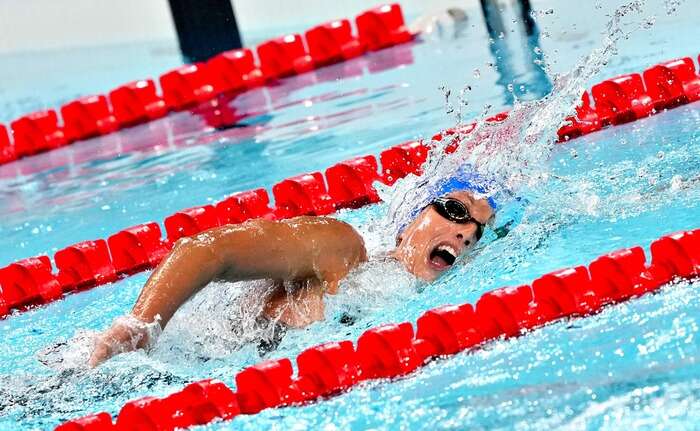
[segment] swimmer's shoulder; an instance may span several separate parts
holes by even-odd
[[[366,252],[364,240],[354,227],[348,223],[331,217],[315,216],[302,216],[280,221],[305,233],[310,231],[317,232],[319,236],[324,239],[325,247],[338,253],[347,252],[358,256],[361,261],[366,260]]]
[[[278,239],[297,244],[300,248],[313,247],[320,247],[330,253],[356,257],[360,262],[366,260],[366,251],[363,238],[351,225],[345,222],[331,217],[315,216],[301,216],[282,220],[252,219],[240,224],[223,226],[210,231],[215,236],[226,236],[237,231],[246,231],[250,234],[259,238]]]

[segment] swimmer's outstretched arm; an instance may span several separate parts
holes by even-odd
[[[219,279],[233,281],[263,279],[286,280],[314,280],[324,283],[335,284],[361,262],[367,259],[362,237],[349,225],[336,219],[317,217],[301,217],[278,222],[261,219],[238,225],[229,225],[209,230],[192,237],[179,240],[168,255],[151,275],[139,296],[131,314],[143,325],[130,325],[124,322],[117,322],[99,337],[89,362],[91,366],[95,366],[117,353],[133,350],[148,344],[146,324],[154,322],[158,317],[160,326],[164,328],[180,306],[210,282]]]

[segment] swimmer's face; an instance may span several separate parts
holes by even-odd
[[[474,246],[477,241],[477,225],[473,223],[460,224],[449,220],[439,214],[433,206],[430,205],[421,211],[414,221],[408,225],[398,238],[398,243],[394,256],[406,266],[407,270],[423,280],[432,281],[453,265],[459,256]],[[475,198],[470,192],[462,191],[448,193],[446,197],[457,199],[467,207],[471,217],[483,224],[487,223],[493,216],[493,210],[486,200]]]

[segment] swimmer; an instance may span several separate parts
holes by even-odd
[[[324,296],[337,294],[340,280],[368,259],[363,239],[349,224],[329,217],[303,216],[279,221],[257,219],[236,225],[228,225],[208,230],[192,237],[178,240],[169,254],[154,271],[143,288],[129,317],[115,320],[114,324],[97,338],[88,364],[93,368],[116,354],[152,345],[153,332],[148,326],[157,325],[164,328],[180,307],[208,284],[215,281],[275,280],[274,287],[264,300],[261,319],[275,320],[288,328],[301,328],[324,318]],[[468,183],[453,179],[436,192],[430,204],[414,211],[415,217],[398,235],[396,248],[388,255],[403,265],[408,272],[425,281],[432,281],[453,266],[458,257],[474,247],[494,214],[492,201],[478,198]],[[304,305],[304,313],[290,304],[300,300]],[[293,283],[295,290],[289,294],[283,285]]]

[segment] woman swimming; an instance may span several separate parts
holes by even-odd
[[[229,225],[209,230],[192,237],[179,240],[168,255],[150,276],[127,319],[117,319],[114,324],[97,338],[89,363],[92,367],[117,354],[148,346],[153,340],[152,324],[164,328],[180,307],[209,283],[216,280],[235,281],[274,279],[274,287],[265,297],[260,318],[276,321],[289,328],[300,328],[324,318],[324,294],[337,294],[339,283],[350,272],[368,259],[362,237],[348,224],[332,218],[304,216],[280,221],[258,219],[237,225]],[[468,183],[453,180],[436,192],[435,197],[426,207],[417,209],[415,217],[399,234],[396,248],[388,255],[402,264],[411,273],[424,281],[432,281],[453,265],[458,257],[473,246],[481,237],[485,225],[493,216],[493,202],[478,197]],[[303,313],[299,307],[290,306],[292,302],[304,304]],[[291,293],[286,288],[291,282],[295,287]]]

